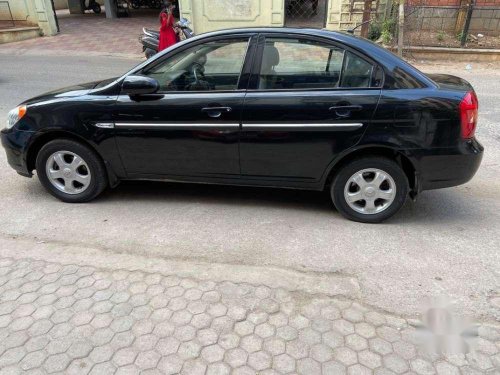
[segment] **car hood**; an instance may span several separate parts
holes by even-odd
[[[93,89],[98,85],[105,82],[112,82],[113,78],[100,81],[95,81],[57,89],[40,95],[27,100],[22,103],[27,105],[34,104],[60,98],[78,97],[86,94]]]

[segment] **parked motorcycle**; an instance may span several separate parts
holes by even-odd
[[[159,42],[159,31],[143,28],[143,35],[140,36],[139,40],[143,47],[143,51],[148,59],[154,55],[158,52]],[[174,24],[174,28],[179,39],[179,40],[183,40],[188,39],[194,36],[194,34],[190,27],[189,28],[190,23],[187,19],[183,18]]]
[[[155,9],[160,9],[162,6],[162,1],[160,0],[132,0],[131,3],[132,8],[137,9],[138,9],[144,6]]]
[[[101,13],[101,5],[94,0],[89,0],[89,5],[87,6],[85,6],[85,2],[83,2],[84,11],[87,10],[91,10],[95,13],[97,14]]]

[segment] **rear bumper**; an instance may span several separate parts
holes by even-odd
[[[418,162],[418,183],[420,191],[425,190],[437,189],[455,186],[463,184],[469,181],[474,176],[478,169],[482,160],[484,148],[476,139],[464,142],[454,148],[450,148],[423,150],[417,151],[414,155]]]
[[[32,173],[28,170],[26,160],[26,153],[27,147],[34,132],[15,130],[7,130],[5,129],[1,131],[1,142],[6,152],[8,164],[22,176],[31,177]]]

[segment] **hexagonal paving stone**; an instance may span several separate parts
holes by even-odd
[[[252,322],[248,321],[240,321],[242,322],[237,322],[234,327],[234,331],[241,337],[248,335],[254,332],[255,326]]]
[[[67,353],[70,357],[75,359],[78,358],[83,358],[89,355],[92,350],[92,346],[89,342],[85,341],[75,341],[77,342],[73,342],[67,351]]]
[[[200,359],[195,359],[193,360],[188,360],[184,362],[181,372],[184,375],[205,375],[207,369],[207,365]]]
[[[401,374],[409,370],[408,362],[399,356],[394,354],[389,354],[383,357],[383,363],[388,369],[393,371],[396,373]]]
[[[374,369],[381,366],[382,362],[381,356],[377,354],[367,350],[358,353],[358,357],[359,363],[370,369]]]
[[[383,325],[385,326],[378,327],[376,330],[378,336],[387,341],[392,343],[397,341],[401,339],[401,336],[398,330],[392,327],[387,326]]]
[[[262,347],[263,340],[258,336],[254,334],[243,337],[240,342],[240,346],[249,353],[252,353],[257,351],[261,349]]]
[[[207,368],[206,375],[229,375],[231,369],[230,368],[227,364],[221,363],[212,363],[214,364],[209,364]]]
[[[311,358],[304,358],[306,359],[301,359],[297,361],[297,371],[302,374],[314,375],[316,374],[320,375],[321,373],[321,365],[317,362]]]
[[[108,361],[106,362],[100,363],[95,365],[92,369],[89,375],[113,374],[114,374],[117,369],[115,365]]]
[[[317,344],[321,342],[321,334],[313,329],[308,327],[303,329],[299,332],[299,339],[306,344],[310,346]]]
[[[391,344],[388,342],[382,339],[377,337],[378,338],[370,339],[369,342],[369,346],[371,350],[377,353],[382,355],[386,355],[392,353],[393,349]]]
[[[62,354],[58,354],[52,355],[48,357],[43,365],[44,369],[49,373],[60,372],[66,369],[68,366],[71,360],[67,354],[65,353],[60,353]]]
[[[278,371],[282,373],[288,373],[294,371],[296,367],[296,361],[294,358],[287,354],[282,354],[275,357],[274,356],[273,363],[273,368]]]
[[[277,330],[277,336],[282,339],[286,341],[290,341],[296,339],[298,336],[298,330],[290,326],[282,326],[284,327],[279,327]]]
[[[231,367],[235,368],[245,365],[248,358],[248,353],[244,350],[240,348],[235,348],[227,351],[224,356],[224,362],[227,362]]]
[[[248,358],[248,365],[254,369],[258,371],[261,371],[265,369],[270,368],[272,362],[272,358],[271,355],[264,351],[256,351],[258,352],[251,353]]]
[[[360,351],[366,349],[368,346],[367,340],[359,335],[357,334],[350,334],[352,335],[348,335],[345,339],[346,346],[347,346],[356,351]]]
[[[181,343],[177,352],[180,357],[185,360],[189,359],[193,359],[199,356],[201,351],[202,347],[197,341],[193,340],[191,341]]]
[[[233,333],[230,333],[220,336],[219,341],[219,345],[225,349],[230,349],[234,348],[238,346],[240,341],[240,337],[237,335]]]
[[[327,374],[344,375],[347,373],[346,366],[345,367],[342,363],[335,361],[328,361],[330,362],[323,363],[322,367],[323,371],[323,374]]]
[[[334,359],[338,361],[347,366],[354,365],[357,361],[357,355],[355,351],[346,347],[341,347],[334,349]]]
[[[112,361],[119,367],[125,366],[134,363],[136,358],[138,354],[137,350],[133,348],[124,348],[115,352],[112,358]]]
[[[40,351],[35,351],[27,354],[22,360],[20,363],[20,368],[25,371],[28,370],[32,369],[39,368],[46,359],[47,357],[47,353],[42,350],[38,350]]]
[[[183,360],[177,355],[176,354],[172,354],[170,355],[162,358],[159,363],[158,366],[158,370],[159,370],[164,374],[174,374],[179,373],[181,369],[183,364]]]
[[[348,374],[351,375],[371,375],[372,373],[373,372],[369,369],[359,364],[355,364],[357,365],[350,366],[348,369]]]
[[[202,357],[208,362],[211,363],[221,361],[224,355],[224,349],[217,344],[215,344],[203,348],[201,352]]]
[[[135,362],[136,365],[143,370],[147,369],[154,368],[156,367],[161,357],[156,351],[150,350],[149,351],[141,352],[137,355]]]
[[[321,363],[326,362],[332,359],[333,353],[331,348],[324,344],[317,344],[313,346],[312,346],[310,354],[313,359]]]
[[[165,337],[167,338],[160,339],[157,344],[156,346],[156,350],[161,354],[165,356],[176,353],[180,345],[180,341],[173,337]]]
[[[263,346],[264,350],[265,350],[275,356],[284,353],[286,348],[285,341],[277,338],[270,338],[266,340],[265,339]]]

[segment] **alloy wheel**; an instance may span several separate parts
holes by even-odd
[[[74,195],[82,193],[90,186],[91,180],[91,173],[88,165],[82,157],[70,151],[59,151],[54,153],[47,159],[46,166],[46,174],[51,184],[60,191],[70,195]]]
[[[396,196],[396,185],[393,178],[386,172],[382,170],[374,168],[369,168],[358,171],[347,180],[344,190],[344,197],[349,207],[359,213],[370,215],[379,213],[387,209],[393,202]]]

